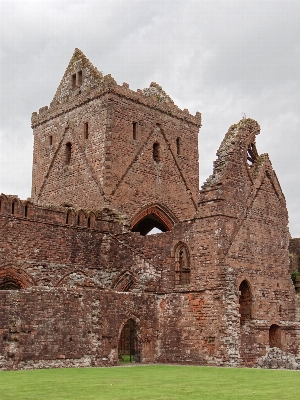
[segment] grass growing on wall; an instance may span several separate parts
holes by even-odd
[[[97,399],[114,400],[118,399],[127,400],[143,400],[154,399],[162,400],[183,399],[196,400],[203,399],[207,400],[248,399],[263,400],[299,399],[300,371],[248,369],[202,367],[188,366],[158,366],[136,366],[105,368],[65,369],[32,370],[28,371],[8,371],[0,372],[0,399],[11,400],[40,400],[83,399],[81,400]]]

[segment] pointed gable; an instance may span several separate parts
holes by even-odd
[[[82,52],[82,51],[76,48],[71,59],[62,79],[58,87],[55,95],[51,103],[50,107],[64,103],[74,98],[79,94],[87,92],[94,88],[98,87],[104,84],[103,74],[99,71],[93,65]]]

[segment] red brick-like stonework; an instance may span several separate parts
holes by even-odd
[[[265,354],[293,354],[296,361],[299,355],[300,323],[299,299],[290,278],[288,217],[284,195],[267,154],[258,155],[254,139],[261,129],[255,120],[245,119],[230,127],[218,151],[212,175],[198,191],[198,131],[201,125],[200,113],[193,116],[186,110],[180,110],[158,84],[152,83],[149,88],[135,92],[126,84],[119,86],[110,75],[103,76],[77,48],[49,107],[44,107],[32,116],[34,144],[32,198],[22,202],[15,196],[0,195],[0,368],[7,369],[51,367],[117,365],[123,352],[127,351],[132,339],[136,361],[148,363],[152,362],[239,366],[269,365]],[[164,233],[146,235],[154,226],[160,228]],[[280,348],[280,352],[268,351],[274,346]],[[280,361],[276,365],[297,365]]]

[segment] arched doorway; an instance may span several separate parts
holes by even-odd
[[[244,281],[242,281],[239,287],[239,290],[240,294],[239,298],[240,312],[239,310],[240,316],[240,324],[243,325],[252,318],[252,297],[251,290],[249,284],[245,279]]]
[[[281,332],[280,327],[276,324],[272,324],[269,329],[269,344],[271,348],[276,347],[281,349]]]
[[[118,356],[120,362],[140,362],[140,344],[138,338],[137,323],[132,319],[128,319],[124,325],[121,332],[118,345]]]

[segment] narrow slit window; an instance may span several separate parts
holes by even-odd
[[[65,153],[66,157],[66,165],[69,165],[71,160],[72,150],[72,145],[69,141],[66,145]]]
[[[89,129],[87,121],[85,124],[84,122],[84,139],[87,140],[89,136]]]
[[[51,134],[49,137],[49,145],[52,146],[53,139]]]
[[[176,140],[176,143],[177,155],[180,155],[181,151],[181,147],[180,149],[181,145],[179,136]]]
[[[132,126],[133,132],[133,140],[136,140],[137,138],[137,122],[133,122]]]
[[[15,212],[15,202],[12,202],[12,206],[11,211],[13,212],[11,212],[13,216]]]
[[[160,160],[160,144],[156,142],[153,145],[153,157],[154,161],[159,162]]]
[[[28,213],[28,205],[25,205],[24,210],[24,215],[27,219]]]
[[[72,87],[75,88],[76,86],[76,73],[74,74],[72,74]]]
[[[87,227],[90,228],[91,226],[91,222],[90,217],[88,217],[87,222]]]
[[[76,75],[77,79],[77,85],[78,87],[81,86],[82,82],[82,71],[78,71],[80,72],[77,72],[77,77]]]

